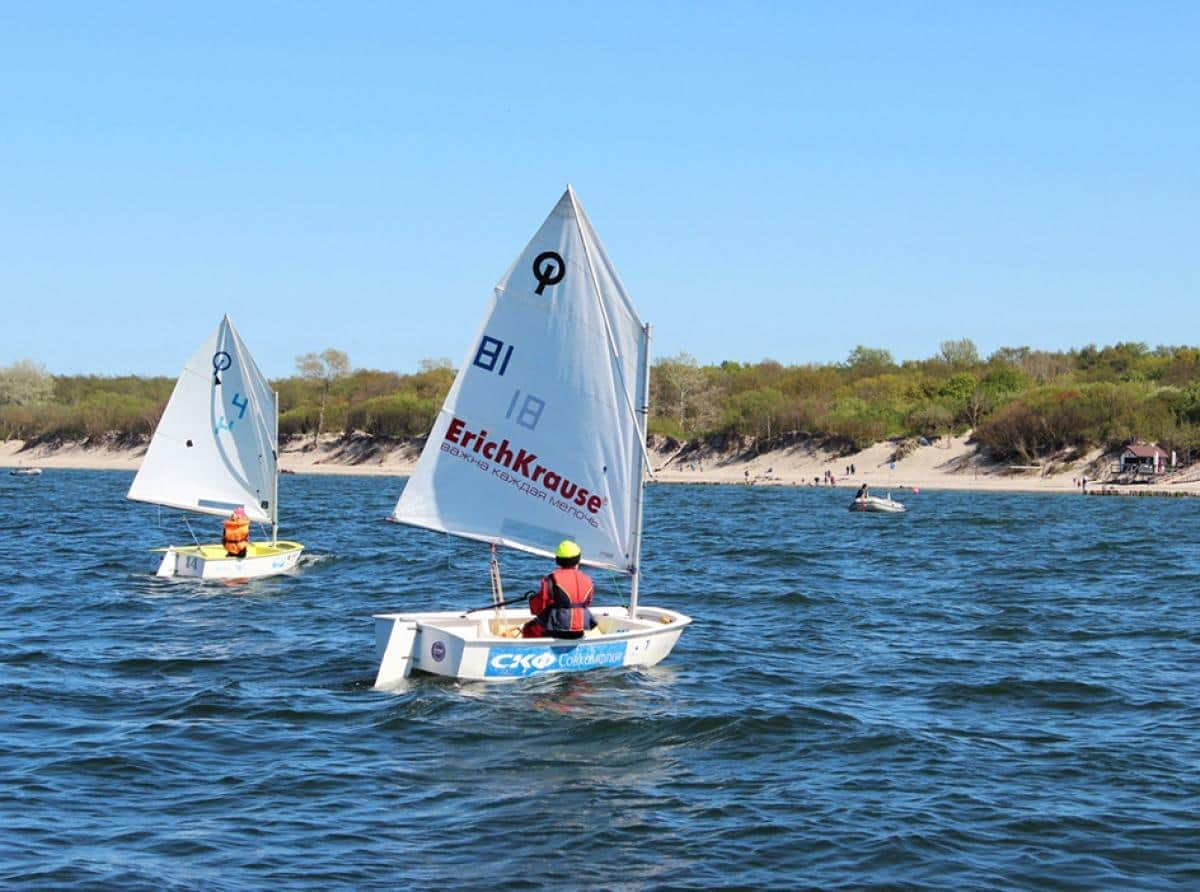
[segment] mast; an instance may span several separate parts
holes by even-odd
[[[278,505],[279,473],[278,463],[279,447],[279,426],[278,395],[277,391],[272,391],[273,399],[274,429],[274,441],[272,445],[273,457],[273,489],[271,502],[272,536],[272,545],[277,545]]]
[[[631,586],[629,612],[631,617],[636,617],[639,590],[640,570],[640,558],[643,523],[643,506],[645,483],[645,458],[647,454],[646,444],[648,429],[649,401],[649,373],[651,349],[651,324],[645,324],[643,328],[645,339],[644,360],[641,364],[639,370],[641,389],[641,404],[637,411],[641,422],[640,429],[641,449],[635,453],[635,489],[634,518],[632,543],[633,571],[631,577]]]

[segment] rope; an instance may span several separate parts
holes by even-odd
[[[491,544],[491,557],[489,571],[492,593],[492,600],[497,612],[504,601],[502,583],[496,545]]]
[[[613,587],[619,597],[622,595],[622,581],[631,578],[622,574],[618,574],[609,568],[609,573]],[[628,611],[629,605],[629,599],[627,596],[624,604],[618,606],[624,606]]]
[[[200,546],[200,543],[194,532],[186,515],[183,515],[183,519],[186,527],[193,540],[194,544],[198,547]]]

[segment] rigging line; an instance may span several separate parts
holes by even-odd
[[[491,557],[489,569],[492,592],[492,598],[495,609],[497,609],[505,602],[503,591],[496,543],[491,543]]]
[[[186,515],[182,515],[182,518],[193,540],[194,544],[198,547],[200,546],[200,543],[194,532]]]
[[[576,215],[576,223],[579,231],[590,276],[605,327],[605,331],[611,355],[616,361],[617,371],[626,405],[635,423],[640,430],[639,445],[644,460],[643,473],[654,477],[652,463],[645,441],[645,433],[648,428],[649,406],[644,407],[647,417],[644,427],[639,425],[639,410],[633,405],[624,376],[620,353],[616,346],[611,323],[604,303],[601,299],[601,291],[596,274],[593,260],[583,228],[582,221],[586,216],[578,204],[573,190],[569,190]],[[644,322],[641,333],[645,335]],[[648,377],[649,371],[648,367],[646,371]]]
[[[621,583],[623,577],[610,569],[609,571],[610,581],[619,598],[624,595]],[[628,607],[628,599],[626,596],[626,602],[623,606]]]

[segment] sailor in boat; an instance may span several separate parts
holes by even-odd
[[[558,568],[542,579],[538,592],[530,598],[530,611],[534,617],[522,627],[522,638],[544,638],[575,639],[582,638],[585,632],[597,625],[590,609],[595,588],[590,578],[578,569],[581,557],[581,548],[573,540],[563,540],[556,549],[555,558]]]
[[[250,526],[249,519],[243,507],[239,505],[224,522],[222,543],[230,557],[241,558],[245,557],[248,547]]]
[[[869,489],[867,484],[863,483],[860,487],[855,497],[856,501],[865,501],[869,496]]]

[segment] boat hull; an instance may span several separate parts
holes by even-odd
[[[236,558],[228,556],[223,545],[213,544],[190,546],[172,546],[167,549],[156,575],[165,577],[178,576],[217,580],[238,580],[263,577],[288,572],[297,566],[304,546],[295,542],[281,540],[273,543],[269,542],[250,543],[246,557]]]
[[[546,638],[532,639],[505,637],[532,617],[527,611],[490,611],[467,614],[449,612],[375,615],[376,651],[379,664],[375,687],[384,689],[395,686],[414,671],[472,681],[508,681],[532,676],[629,666],[644,667],[656,665],[668,655],[692,618],[663,608],[639,607],[635,619],[622,607],[592,608],[599,626],[582,639],[565,640]]]
[[[853,512],[882,513],[903,513],[907,510],[903,504],[890,499],[870,496],[864,499],[857,498],[850,503],[849,510]]]

